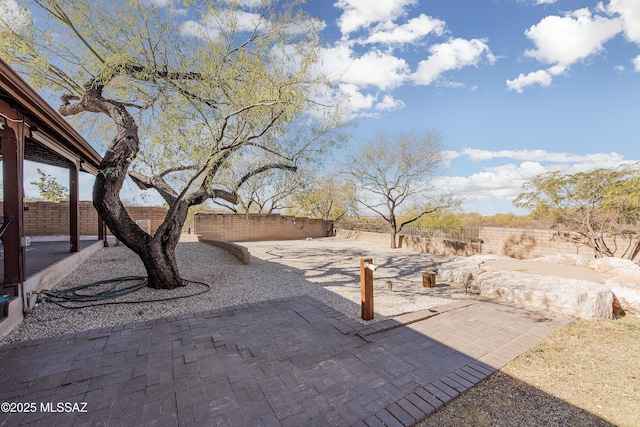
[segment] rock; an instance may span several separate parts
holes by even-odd
[[[635,275],[619,275],[607,280],[604,285],[614,293],[618,300],[621,308],[627,313],[636,316],[640,316],[640,275]]]
[[[636,274],[640,275],[640,267],[632,261],[620,258],[612,257],[607,257],[605,258],[600,258],[593,260],[589,263],[589,267],[596,271],[609,274],[613,276],[619,275]]]
[[[558,264],[562,264],[576,266],[582,266],[589,265],[591,259],[579,255],[565,254],[559,254],[555,255],[549,255],[533,259],[531,261],[540,262],[544,262]]]
[[[480,295],[499,299],[506,302],[519,304],[590,320],[595,319],[612,318],[614,297],[613,292],[600,284],[589,281],[531,274],[509,271],[496,271],[478,274],[476,280]]]
[[[640,267],[632,261],[624,259],[612,257],[595,259],[589,263],[589,267],[596,271],[608,274],[613,277],[605,281],[604,285],[614,293],[618,300],[622,309],[629,314],[640,316]]]
[[[468,286],[474,281],[478,273],[485,270],[480,266],[487,260],[504,259],[511,259],[513,258],[490,254],[481,254],[468,257],[458,257],[446,263],[441,264],[436,271],[438,277],[438,281]]]

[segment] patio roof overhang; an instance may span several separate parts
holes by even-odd
[[[69,218],[70,252],[80,251],[79,214],[79,183],[78,173],[82,171],[97,175],[102,158],[87,141],[0,57],[0,158],[3,168],[3,217],[12,219],[1,238],[4,248],[4,282],[0,286],[0,295],[7,294],[13,299],[19,296],[19,291],[25,279],[25,265],[24,212],[26,208],[24,196],[24,159],[69,169]],[[7,314],[0,312],[0,318]],[[98,235],[103,235],[100,228]]]
[[[7,121],[19,122],[24,120],[25,128],[25,134],[24,159],[46,164],[63,167],[68,167],[74,164],[79,164],[81,170],[96,175],[98,170],[101,159],[100,154],[58,113],[49,105],[0,57],[0,127],[7,125]]]

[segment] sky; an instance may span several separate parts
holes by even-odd
[[[439,135],[448,161],[440,183],[464,200],[463,210],[488,215],[499,213],[525,213],[512,205],[523,183],[533,176],[552,170],[576,172],[640,161],[640,1],[636,0],[405,0],[308,0],[304,8],[323,24],[322,71],[338,79],[336,92],[349,95],[349,112],[354,124],[349,131],[349,144],[342,150],[352,150],[381,132],[391,136],[408,131],[433,132]],[[36,179],[35,165],[27,165],[27,181]],[[68,178],[65,171],[51,170],[64,184]],[[80,197],[90,198],[90,184],[84,183]],[[146,0],[165,5],[171,0]],[[27,183],[26,192],[38,191]],[[243,0],[249,8],[254,0]],[[336,152],[336,161],[344,153]],[[14,0],[0,0],[9,5]],[[91,176],[82,179],[90,183]]]

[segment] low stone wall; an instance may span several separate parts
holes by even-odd
[[[227,242],[200,237],[199,236],[199,241],[223,249],[231,254],[244,264],[250,264],[250,253],[247,248],[237,244],[231,242]]]

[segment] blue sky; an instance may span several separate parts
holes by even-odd
[[[601,2],[581,0],[336,0],[310,0],[304,7],[324,24],[323,71],[340,77],[336,92],[350,94],[350,113],[356,125],[351,129],[348,151],[379,132],[390,134],[406,131],[432,131],[440,134],[449,160],[442,182],[465,200],[465,210],[489,215],[508,212],[521,213],[511,203],[523,183],[532,176],[550,170],[582,171],[597,167],[613,167],[640,159],[640,0],[606,0]],[[60,171],[61,182],[65,182],[67,173]],[[83,197],[90,197],[90,188],[83,191]],[[35,166],[26,168],[35,177]],[[244,0],[248,7],[256,0]],[[154,0],[166,5],[169,0]],[[6,4],[14,0],[0,0]]]

